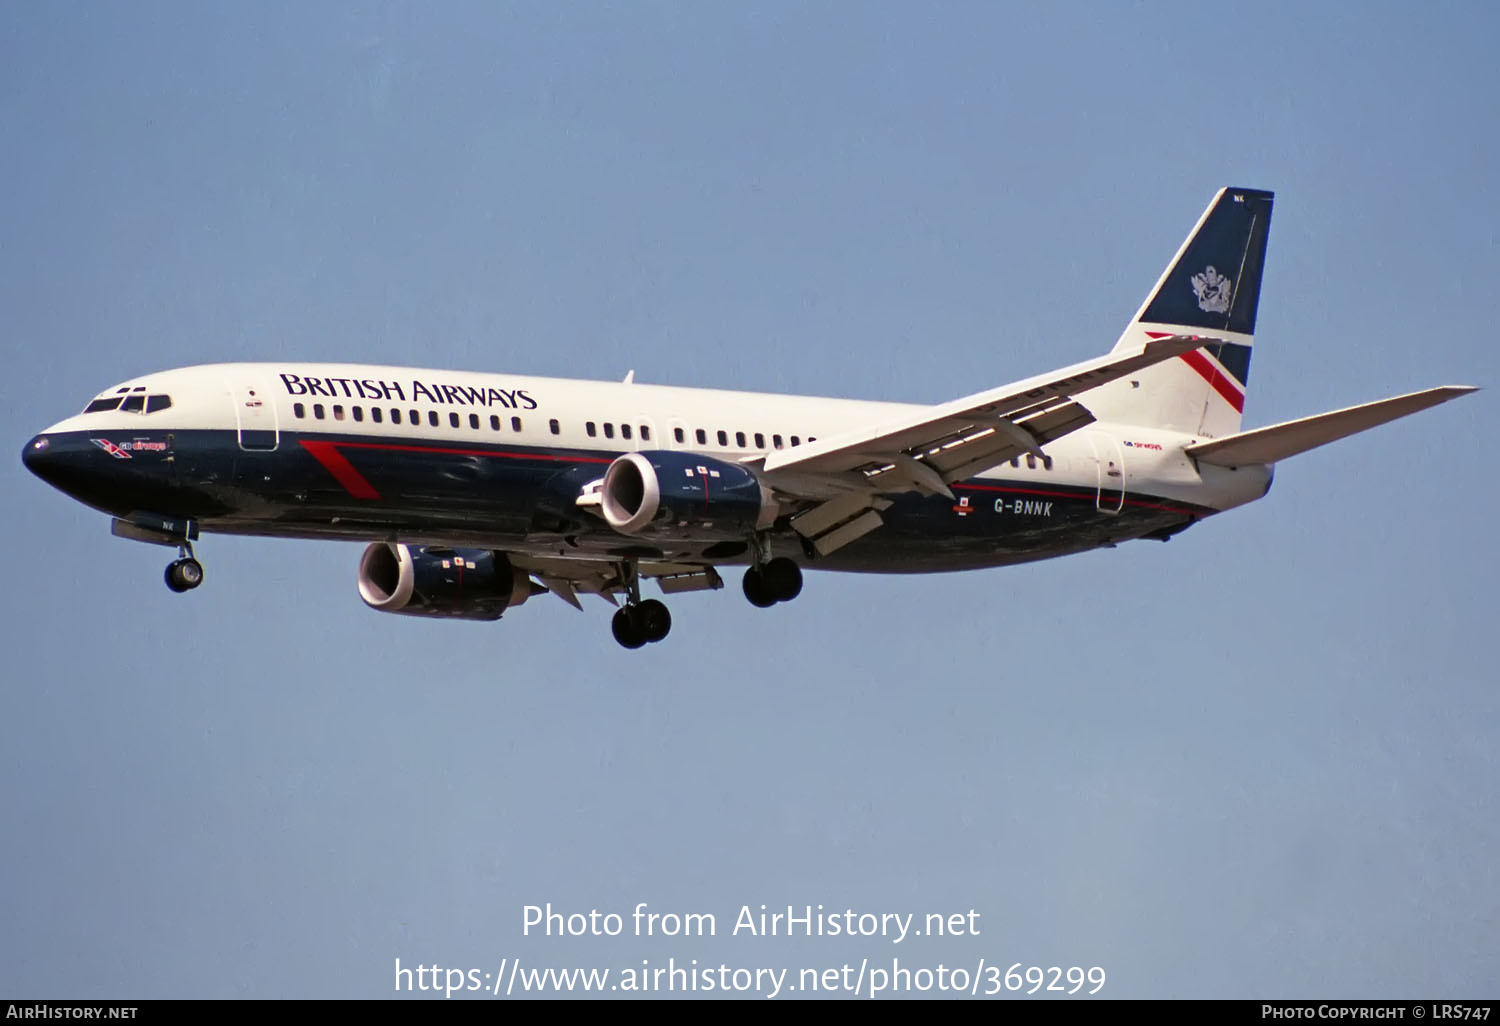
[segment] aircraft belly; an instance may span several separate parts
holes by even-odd
[[[737,543],[635,538],[618,534],[575,504],[581,487],[600,476],[612,458],[607,454],[477,444],[385,443],[370,436],[299,435],[282,431],[276,452],[242,451],[233,432],[183,432],[174,440],[175,462],[132,463],[126,491],[84,500],[122,516],[131,508],[197,519],[204,530],[238,534],[358,540],[389,539],[598,560],[632,557],[724,564],[748,563],[749,546]],[[953,571],[1005,565],[1072,553],[1180,526],[1213,511],[1130,495],[1119,513],[1100,511],[1093,487],[986,479],[954,484],[955,498],[904,494],[882,513],[883,526],[827,556],[809,561],[800,538],[787,529],[773,537],[774,553],[794,557],[809,568],[882,573]]]

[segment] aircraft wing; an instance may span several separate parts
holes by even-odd
[[[762,479],[783,497],[819,503],[790,520],[793,527],[824,555],[881,526],[879,511],[891,503],[885,496],[914,490],[953,497],[948,485],[1024,452],[1039,454],[1043,444],[1093,423],[1094,416],[1074,399],[1076,395],[1150,366],[1220,341],[1216,338],[1176,335],[1148,342],[1138,353],[1122,356],[1109,355],[917,411],[898,420],[829,437],[799,447],[774,451],[759,462]]]
[[[823,439],[813,443],[768,454],[762,466],[763,476],[774,486],[795,494],[801,476],[864,474],[846,478],[845,486],[880,493],[920,490],[949,495],[947,485],[1023,452],[1040,452],[1040,446],[1092,422],[1094,417],[1071,397],[1141,369],[1219,341],[1212,338],[1177,335],[1149,342],[1140,352],[1122,357],[1106,356],[914,412],[900,420]]]
[[[516,568],[523,570],[561,600],[582,611],[579,595],[595,594],[612,605],[618,605],[618,597],[627,595],[628,585],[622,574],[622,561],[542,557],[512,552],[508,558]],[[709,565],[642,560],[638,564],[637,574],[642,579],[656,579],[664,594],[700,590],[715,590],[723,586],[722,577]]]

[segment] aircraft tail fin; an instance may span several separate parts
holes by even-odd
[[[1114,347],[1114,352],[1138,351],[1147,341],[1172,335],[1211,335],[1223,340],[1086,394],[1081,400],[1098,419],[1177,430],[1202,437],[1224,437],[1240,430],[1273,200],[1272,192],[1230,187],[1219,190]]]
[[[1230,467],[1248,464],[1270,464],[1476,391],[1473,386],[1444,386],[1316,415],[1189,446],[1185,451],[1201,462]]]

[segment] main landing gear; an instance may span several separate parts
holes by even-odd
[[[671,615],[666,605],[657,599],[641,600],[637,564],[633,560],[621,565],[621,576],[627,587],[627,603],[614,614],[611,625],[613,636],[619,644],[628,649],[637,649],[648,643],[662,641],[671,629]]]
[[[175,593],[181,593],[195,589],[202,584],[204,576],[203,566],[193,556],[190,544],[184,543],[179,549],[179,558],[168,565],[165,570],[165,581],[168,588]]]
[[[619,644],[628,649],[637,649],[648,643],[662,641],[670,631],[671,619],[669,611],[665,604],[654,598],[637,603],[628,604],[615,612],[611,625],[612,633]]]
[[[803,583],[801,569],[796,562],[786,557],[778,557],[759,565],[754,565],[746,571],[742,582],[745,596],[754,605],[760,608],[767,608],[778,602],[789,601],[801,593]]]

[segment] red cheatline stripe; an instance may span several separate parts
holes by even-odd
[[[1207,381],[1238,412],[1243,412],[1244,394],[1210,362],[1200,349],[1181,356],[1183,360]],[[1170,337],[1171,333],[1146,331],[1146,335],[1153,340]]]
[[[1091,497],[1086,493],[1074,493],[1049,490],[990,485],[970,484],[952,484],[955,489],[1017,494],[1025,494],[1056,498],[1079,500],[1086,500]],[[1126,505],[1142,508],[1154,509],[1187,515],[1200,516],[1203,511],[1153,503],[1126,497],[1124,501]]]
[[[1181,359],[1201,376],[1238,412],[1243,412],[1244,396],[1225,375],[1219,372],[1202,351],[1196,350],[1181,356]]]
[[[373,487],[336,448],[336,443],[325,441],[311,441],[301,438],[300,443],[354,498],[377,500],[381,497]]]
[[[518,459],[558,462],[607,464],[612,461],[607,458],[576,456],[546,453],[521,453],[490,450],[451,448],[424,446],[299,439],[300,443],[355,498],[377,500],[381,497],[368,480],[337,450],[345,448]]]
[[[383,443],[339,442],[315,443],[337,446],[341,448],[370,449],[392,451],[459,455],[574,463],[592,463],[607,464],[612,462],[611,458],[577,456],[539,452],[523,453],[492,450],[451,448]]]

